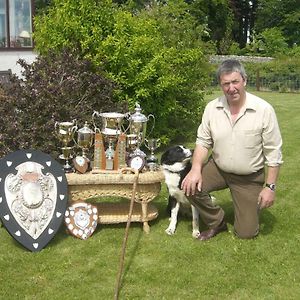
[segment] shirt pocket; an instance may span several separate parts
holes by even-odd
[[[239,130],[237,136],[244,148],[249,149],[254,149],[261,148],[262,146],[262,136],[260,128],[255,130]]]

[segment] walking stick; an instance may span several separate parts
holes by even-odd
[[[122,247],[120,260],[119,265],[119,271],[117,275],[117,279],[114,298],[116,300],[119,298],[119,291],[121,282],[121,278],[123,270],[124,265],[125,253],[128,237],[131,220],[133,209],[136,194],[136,190],[137,186],[139,171],[131,168],[125,168],[121,170],[123,171],[130,171],[135,173],[133,185],[132,197],[131,198],[129,211],[124,238]]]

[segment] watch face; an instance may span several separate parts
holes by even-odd
[[[133,156],[130,160],[129,164],[131,168],[135,169],[140,171],[144,166],[145,162],[144,158],[140,156],[136,155],[138,156]]]
[[[267,188],[268,187],[273,191],[277,190],[276,189],[276,188],[275,184],[271,183],[273,184],[266,184]]]

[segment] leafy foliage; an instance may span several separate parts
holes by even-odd
[[[159,136],[165,143],[178,137],[182,137],[186,135],[185,131],[195,134],[195,129],[199,122],[203,106],[203,97],[202,92],[207,83],[207,72],[209,68],[206,62],[206,53],[211,52],[211,44],[201,42],[201,37],[205,32],[205,27],[196,26],[195,21],[188,12],[188,5],[182,0],[172,1],[166,5],[154,2],[145,9],[132,11],[124,6],[118,7],[109,0],[98,1],[92,0],[71,0],[61,1],[55,0],[47,15],[38,16],[35,21],[35,37],[37,49],[40,53],[45,53],[51,49],[58,50],[66,46],[79,49],[81,56],[87,58],[95,65],[102,66],[108,76],[118,84],[119,88],[114,95],[117,101],[128,101],[129,107],[132,111],[136,101],[139,102],[145,114],[153,113],[156,119],[155,135]]]
[[[261,64],[247,63],[246,67],[249,80],[249,84],[259,80],[259,84],[263,83],[267,83],[268,88],[273,91],[286,92],[299,91],[300,87],[299,77],[300,69],[300,65],[299,56],[297,57],[289,56],[291,57],[282,56],[284,57],[279,57],[269,62]]]
[[[265,29],[262,33],[258,35],[258,49],[260,53],[271,56],[275,56],[279,54],[282,55],[282,54],[286,54],[288,50],[288,45],[286,42],[281,30],[277,28],[267,28],[269,29]]]
[[[69,51],[65,50],[58,54],[50,52],[44,56],[39,56],[33,64],[29,65],[24,61],[20,59],[19,63],[24,69],[23,78],[13,77],[10,84],[2,87],[0,112],[2,117],[2,121],[0,125],[0,156],[4,155],[15,150],[32,148],[41,150],[47,153],[55,153],[59,145],[54,133],[54,126],[56,121],[70,121],[74,119],[78,119],[78,126],[85,121],[90,122],[92,114],[94,110],[103,111],[114,108],[121,112],[123,108],[120,103],[113,102],[112,97],[112,93],[115,86],[112,81],[105,78],[98,69],[98,74],[90,62],[80,59],[75,51]]]

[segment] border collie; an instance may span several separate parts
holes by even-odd
[[[192,152],[191,150],[180,145],[178,145],[170,148],[163,153],[161,157],[161,164],[165,177],[165,182],[167,186],[169,194],[169,204],[171,212],[169,225],[165,232],[170,235],[174,234],[176,229],[178,214],[181,204],[191,207],[192,211],[192,235],[195,239],[200,235],[199,226],[199,212],[196,207],[190,204],[185,195],[181,189],[181,185],[182,181],[187,174],[191,168],[191,164]]]

